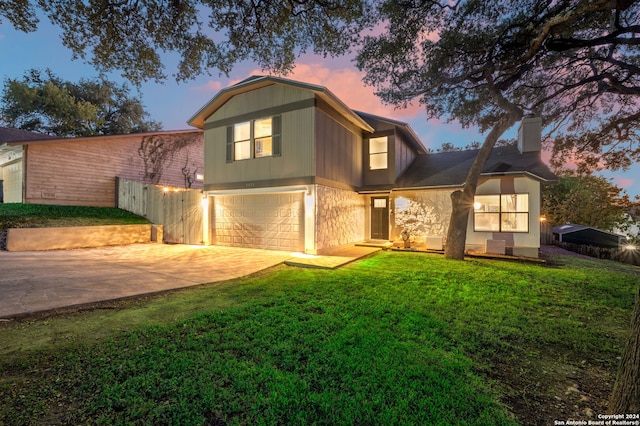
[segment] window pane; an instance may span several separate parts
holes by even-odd
[[[249,159],[251,154],[250,147],[250,141],[243,141],[241,142],[236,142],[234,145],[234,159],[237,160]]]
[[[377,138],[373,138],[369,140],[369,153],[372,154],[383,153],[387,153],[388,149],[387,144],[387,137],[379,137]]]
[[[502,200],[502,212],[529,212],[528,203],[528,194],[506,194],[501,196]]]
[[[491,212],[500,213],[500,196],[496,195],[479,195],[474,197],[474,212],[484,212],[488,213]]]
[[[387,200],[382,198],[378,198],[380,199],[374,199],[374,208],[386,208],[387,206]]]
[[[474,231],[484,231],[499,232],[500,228],[500,213],[475,213],[474,218]]]
[[[502,232],[528,232],[528,213],[502,213]]]
[[[387,153],[382,153],[378,154],[371,154],[370,157],[370,168],[371,170],[382,169],[386,169],[388,164],[387,159]]]
[[[234,141],[236,142],[240,141],[249,140],[250,138],[250,122],[245,122],[243,123],[239,123],[234,125]]]
[[[254,123],[254,138],[262,138],[272,136],[272,118],[265,118],[267,119],[256,120]]]
[[[263,157],[272,155],[272,137],[268,137],[264,138],[255,140],[255,157]]]

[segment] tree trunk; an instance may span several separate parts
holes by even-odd
[[[608,412],[610,414],[640,413],[640,290],[636,297],[635,306],[630,325],[630,333],[625,350],[623,354],[613,391],[609,401]]]
[[[496,143],[500,136],[521,118],[522,114],[514,113],[506,114],[498,121],[487,135],[468,173],[464,183],[463,189],[455,191],[451,194],[452,205],[452,209],[445,247],[445,257],[449,259],[459,260],[463,260],[464,256],[468,221],[468,217],[473,207],[474,198],[480,176],[485,165]]]
[[[469,200],[465,197],[465,193],[461,190],[457,190],[451,194],[452,210],[445,249],[445,257],[456,260],[463,260],[464,258],[467,225],[469,212],[473,202],[469,205]]]

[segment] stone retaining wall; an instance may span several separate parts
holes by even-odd
[[[8,229],[6,245],[7,251],[32,251],[83,248],[132,244],[139,243],[147,243],[153,241],[162,241],[162,226],[147,224],[149,225],[116,225],[44,228],[20,228]]]

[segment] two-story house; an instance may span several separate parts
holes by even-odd
[[[405,123],[352,110],[325,87],[269,76],[250,78],[221,91],[189,120],[189,124],[204,130],[205,144],[204,192],[210,204],[205,222],[209,244],[297,251],[313,254],[328,253],[342,246],[368,240],[397,241],[406,230],[415,245],[444,240],[451,211],[450,193],[461,187],[476,151],[429,153],[411,128]],[[556,179],[540,159],[540,118],[529,118],[521,124],[519,146],[496,148],[485,169],[478,189],[474,211],[469,220],[467,248],[481,249],[487,241],[503,241],[508,250],[518,255],[537,256],[539,246],[540,182]]]

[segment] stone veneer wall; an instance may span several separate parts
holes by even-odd
[[[323,251],[334,247],[365,240],[365,200],[363,196],[351,191],[338,189],[316,184],[317,202],[316,233],[317,251]]]
[[[392,210],[392,225],[391,240],[401,241],[401,231],[406,230],[410,233],[412,242],[419,247],[425,243],[425,237],[442,237],[445,242],[447,234],[452,207],[451,205],[450,190],[426,190],[422,191],[402,191],[393,193]]]

